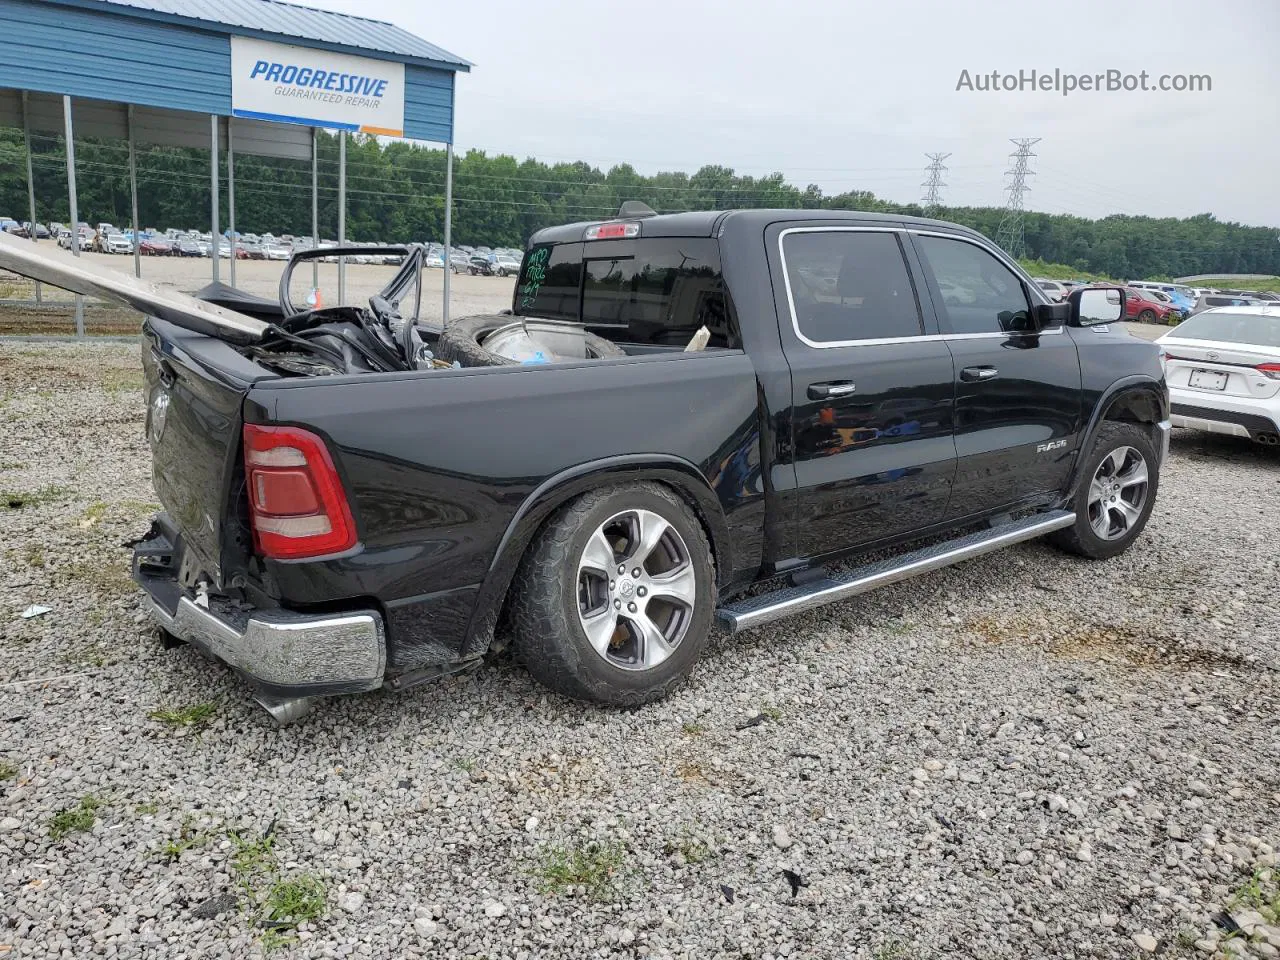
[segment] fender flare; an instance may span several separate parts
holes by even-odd
[[[1149,394],[1159,408],[1161,421],[1169,418],[1169,405],[1167,389],[1162,382],[1146,375],[1125,376],[1111,384],[1099,397],[1093,408],[1082,442],[1078,448],[1079,453],[1072,471],[1067,490],[1068,498],[1074,494],[1087,453],[1091,449],[1101,425],[1106,419],[1106,414],[1123,395],[1130,394]]]
[[[483,655],[490,646],[498,619],[521,559],[536,533],[551,514],[575,496],[609,482],[651,480],[667,484],[681,495],[699,518],[708,534],[719,578],[723,581],[734,570],[731,539],[723,510],[715,493],[706,478],[692,462],[668,454],[629,454],[587,462],[561,471],[539,484],[522,503],[503,534],[477,595],[461,654],[464,659]]]

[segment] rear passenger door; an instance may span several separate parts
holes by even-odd
[[[882,226],[781,226],[766,232],[783,348],[792,375],[792,450],[797,480],[799,554],[810,558],[841,552],[928,527],[943,518],[956,466],[952,429],[953,370],[950,352],[926,319],[908,261],[913,257],[903,228]]]
[[[978,239],[958,234],[911,231],[937,314],[937,321],[954,358],[956,373],[955,437],[958,466],[948,520],[991,511],[1064,488],[1074,459],[1082,425],[1082,393],[1079,361],[1074,341],[1059,327],[1035,333],[1030,318],[1033,305],[1044,301],[996,250]]]

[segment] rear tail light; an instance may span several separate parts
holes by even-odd
[[[301,559],[337,553],[350,549],[357,541],[355,525],[340,477],[322,439],[313,433],[296,427],[273,427],[245,424],[243,430],[244,454],[251,519],[257,553],[272,559]]]
[[[1264,363],[1259,365],[1255,368],[1269,378],[1280,380],[1280,363]]]

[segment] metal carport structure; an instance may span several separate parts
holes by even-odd
[[[318,245],[317,129],[339,130],[338,243],[345,243],[347,133],[355,131],[442,143],[446,146],[444,246],[451,251],[452,171],[456,74],[471,69],[466,61],[394,25],[376,20],[269,0],[0,0],[0,30],[5,38],[6,56],[0,60],[0,124],[26,130],[31,223],[37,222],[30,172],[30,130],[65,134],[73,251],[80,255],[74,136],[128,139],[136,273],[140,273],[135,146],[139,142],[157,145],[210,148],[212,277],[219,280],[221,155],[227,158],[230,232],[235,238],[234,151],[312,161],[312,240]],[[444,270],[444,316],[448,319],[450,270]],[[83,305],[76,297],[76,330],[83,334]],[[338,261],[339,300],[344,294],[344,263]],[[233,284],[236,259],[233,248],[229,261]]]

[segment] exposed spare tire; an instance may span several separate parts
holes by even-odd
[[[520,361],[497,354],[485,348],[483,344],[484,339],[497,330],[518,322],[518,318],[508,314],[471,316],[452,320],[440,335],[435,351],[437,357],[448,362],[457,361],[464,367],[507,365],[519,365]],[[604,359],[626,357],[625,351],[610,341],[588,332],[584,335],[587,358]]]

